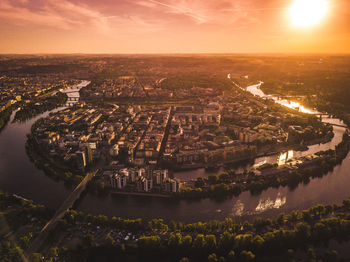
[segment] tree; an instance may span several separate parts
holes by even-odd
[[[220,260],[216,257],[218,256],[214,253],[213,253],[209,255],[208,258],[208,262],[217,262]]]
[[[288,249],[286,253],[286,258],[285,260],[289,262],[295,262],[294,255],[295,257],[294,253],[295,253],[293,249]]]
[[[78,216],[78,212],[76,210],[70,209],[71,210],[67,210],[65,215],[65,219],[66,219],[68,223],[74,224],[76,221]]]
[[[69,181],[73,174],[70,172],[65,172],[64,175],[63,179],[66,181]]]
[[[313,230],[314,235],[313,236],[315,239],[316,240],[320,241],[327,240],[330,235],[331,231],[329,227],[320,222],[319,222],[315,224]]]
[[[265,225],[265,219],[261,217],[255,217],[253,223],[254,226],[257,231],[258,231],[262,230]]]
[[[233,262],[235,259],[235,252],[232,250],[228,253],[227,258],[229,262]]]
[[[296,226],[296,235],[299,241],[304,241],[310,238],[311,232],[311,228],[307,223],[303,222],[299,222]]]
[[[192,237],[189,235],[185,235],[187,236],[183,237],[182,241],[182,245],[185,250],[189,250],[191,248],[192,244]]]
[[[168,242],[168,246],[171,248],[175,249],[179,248],[182,244],[182,235],[179,233],[174,234],[172,233],[169,238]]]
[[[193,241],[193,248],[198,250],[202,250],[205,246],[205,238],[203,234],[198,234],[194,240]]]
[[[324,261],[330,262],[334,262],[338,261],[338,252],[335,250],[331,250],[333,251],[326,251],[324,255]]]
[[[79,184],[84,178],[82,176],[78,175],[73,175],[70,179],[71,183],[75,185]]]
[[[216,184],[218,180],[217,177],[217,175],[216,174],[212,174],[208,176],[208,183],[214,185],[212,184]]]
[[[115,240],[109,235],[108,234],[105,238],[105,244],[108,246],[113,246],[115,242]]]
[[[307,251],[307,257],[309,262],[316,262],[316,255],[313,249],[314,248],[309,248]]]
[[[253,240],[253,247],[256,249],[260,250],[263,246],[265,240],[259,235],[256,235]]]
[[[40,253],[33,253],[31,256],[31,261],[34,262],[39,262],[43,261],[43,255]]]
[[[318,205],[311,207],[310,211],[312,211],[310,212],[317,216],[320,216],[324,214],[325,212],[325,207],[323,205],[319,204]]]
[[[222,235],[219,242],[220,247],[227,251],[229,250],[233,247],[235,239],[235,235],[230,233],[230,232],[225,231]]]
[[[96,190],[99,192],[103,192],[105,188],[105,183],[103,181],[100,181],[96,182]]]
[[[221,183],[220,184],[216,184],[211,186],[210,189],[210,190],[213,194],[215,196],[223,196],[227,194],[228,191],[229,193],[230,187],[228,185]]]
[[[255,255],[250,251],[243,250],[240,254],[239,258],[241,259],[238,261],[243,262],[250,262],[255,260]]]
[[[90,234],[86,234],[83,238],[83,240],[84,244],[88,246],[92,246],[94,242],[94,236]]]
[[[170,221],[168,226],[169,226],[170,231],[176,231],[177,229],[177,223],[174,221],[172,220]]]
[[[30,241],[32,237],[32,233],[29,234],[24,236],[23,235],[20,239],[20,241],[22,248],[28,248]]]
[[[223,173],[220,175],[219,174],[219,179],[220,181],[225,183],[230,182],[230,179],[228,178],[230,178],[228,173],[225,172]]]
[[[350,200],[348,199],[344,200],[343,201],[343,206],[348,209],[350,209]]]
[[[312,220],[312,218],[309,210],[303,210],[302,213],[302,217],[304,221],[310,223]]]
[[[185,257],[184,257],[180,259],[179,262],[190,262],[189,258]]]
[[[164,232],[164,231],[168,231],[168,225],[167,225],[163,223],[163,219],[152,219],[152,220],[148,222],[148,228],[155,232],[159,231]]]
[[[203,178],[199,177],[201,178],[197,178],[197,180],[195,182],[195,187],[199,188],[204,186],[205,182],[204,182]]]
[[[49,253],[51,257],[58,257],[59,253],[59,248],[56,246],[52,247],[51,246]]]
[[[277,223],[280,225],[284,225],[285,216],[286,215],[282,213],[278,215],[277,219]]]
[[[95,217],[94,218],[94,223],[98,225],[106,225],[108,221],[108,217],[104,215],[99,215]]]
[[[148,251],[155,250],[159,249],[161,245],[161,240],[159,236],[146,236],[144,237],[140,237],[138,240],[138,244],[141,249],[148,250]]]

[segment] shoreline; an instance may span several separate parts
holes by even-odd
[[[153,197],[162,198],[166,198],[170,199],[175,197],[172,195],[167,194],[153,193],[134,192],[129,192],[117,191],[113,191],[109,193],[111,196],[116,195],[129,196],[146,197]]]

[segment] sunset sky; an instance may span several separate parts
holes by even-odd
[[[350,0],[329,0],[329,9],[325,18],[312,27],[302,28],[293,25],[290,18],[289,8],[295,0],[135,0],[0,0],[0,53],[251,53],[279,53],[294,52],[298,53],[317,52],[350,53]]]

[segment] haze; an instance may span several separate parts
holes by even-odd
[[[350,49],[350,0],[329,0],[328,16],[312,28],[300,28],[293,26],[287,11],[295,0],[208,0],[204,1],[198,0],[59,0],[0,0],[0,32],[1,36],[0,53],[261,53],[290,53],[349,53]]]

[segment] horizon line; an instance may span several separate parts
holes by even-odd
[[[98,56],[105,55],[118,55],[122,56],[129,55],[350,55],[350,51],[348,52],[161,52],[157,53],[149,52],[143,52],[137,53],[139,52],[131,53],[127,52],[125,53],[103,53],[105,52],[97,53],[73,52],[44,52],[22,53],[0,53],[0,56],[13,55],[31,55],[35,56],[44,55],[94,55]]]

